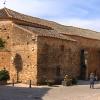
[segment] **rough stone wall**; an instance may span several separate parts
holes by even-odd
[[[0,38],[2,38],[6,43],[5,48],[1,50],[0,51],[0,70],[4,68],[5,67],[10,73],[10,77],[12,81],[13,78],[16,82],[17,80],[24,83],[28,83],[31,79],[33,84],[37,85],[37,82],[40,83],[45,79],[50,79],[61,80],[64,76],[65,74],[69,74],[75,77],[78,77],[80,74],[80,51],[83,49],[88,52],[87,61],[86,77],[88,78],[89,74],[92,72],[93,72],[98,75],[99,79],[100,77],[100,60],[99,62],[100,56],[100,41],[77,36],[70,36],[74,39],[78,41],[76,42],[72,42],[70,41],[47,37],[38,37],[38,40],[35,34],[25,30],[24,29],[17,26],[13,23],[10,21],[6,21],[0,21]],[[32,39],[33,36],[36,39]]]
[[[6,42],[5,47],[6,50],[10,51],[11,43],[11,38],[12,26],[12,22],[10,21],[0,21],[0,38],[1,38]]]
[[[78,47],[76,42],[66,41],[68,40],[64,41],[64,40],[47,37],[38,37],[38,53],[37,51],[38,57],[37,61],[38,65],[38,83],[42,84],[43,80],[47,79],[62,80],[64,78],[65,74],[67,74],[71,75],[75,77],[79,76],[80,72],[79,74],[79,58],[78,54],[79,54],[77,50],[78,50]]]
[[[100,78],[100,60],[99,62],[100,56],[100,41],[99,40],[91,39],[86,38],[77,36],[70,36],[74,39],[77,40],[78,43],[80,47],[79,50],[81,51],[83,49],[88,52],[87,57],[86,73],[86,79],[89,78],[90,73],[93,72],[98,75],[99,80]]]
[[[79,36],[70,35],[73,39],[77,40],[77,41],[80,46],[80,48],[87,48],[85,49],[90,48],[100,49],[100,40],[92,39],[86,38]],[[85,33],[84,32],[84,34],[85,34]],[[68,36],[69,36],[69,35],[68,34]]]
[[[10,59],[11,53],[9,52],[4,51],[0,51],[0,70],[4,69],[4,68],[9,71],[10,69]]]
[[[5,47],[1,49],[0,50],[0,70],[1,70],[5,67],[9,72],[10,68],[10,62],[11,54],[10,50],[11,46],[11,34],[10,36],[12,29],[12,23],[13,22],[9,21],[5,20],[7,21],[0,21],[0,38],[4,39],[2,40],[5,41]]]
[[[88,69],[88,77],[92,71],[93,72],[98,76],[99,80],[100,78],[100,59],[99,61],[100,57],[100,51],[99,51],[95,49],[91,49],[89,50],[88,59],[88,67],[87,65]]]
[[[12,37],[11,50],[12,60],[10,72],[11,74],[11,79],[15,79],[13,80],[18,81],[24,83],[29,83],[29,80],[32,80],[32,84],[36,85],[37,83],[37,46],[36,39],[34,40],[32,40],[32,36],[33,36],[35,35],[28,32],[27,31],[20,28],[15,25],[13,25]]]

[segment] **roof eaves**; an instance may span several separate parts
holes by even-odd
[[[9,12],[7,8],[4,8],[5,12],[7,13],[8,17],[12,18],[12,17]]]
[[[64,35],[70,36],[74,36],[81,37],[94,40],[99,40],[100,42],[100,38],[97,38],[84,36],[82,34],[78,35],[79,34],[73,34],[68,32],[66,33],[61,33]]]
[[[68,41],[77,42],[77,41],[73,39],[69,39],[67,36],[61,35],[65,37],[62,38],[62,37],[53,36],[48,34],[49,35],[43,34],[38,34],[39,37],[47,37],[59,39]]]
[[[17,25],[13,23],[13,25],[20,29],[21,29],[29,33],[33,34],[34,33],[24,28]]]

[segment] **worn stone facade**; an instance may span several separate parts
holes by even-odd
[[[100,80],[100,60],[99,62],[100,56],[100,40],[93,39],[89,39],[84,37],[76,36],[71,36],[72,38],[80,42],[78,42],[80,53],[82,49],[83,50],[86,52],[87,52],[85,59],[86,59],[86,70],[85,79],[88,79],[91,72],[94,72],[98,77]]]
[[[58,24],[57,23],[32,17],[25,15],[19,13],[6,8],[4,8],[0,10],[0,38],[1,38],[6,42],[5,47],[6,48],[0,49],[0,69],[1,71],[4,67],[5,68],[9,71],[10,77],[10,81],[14,80],[16,82],[29,83],[30,79],[34,85],[43,84],[44,81],[48,79],[53,80],[61,82],[66,74],[70,75],[76,78],[84,79],[88,79],[90,73],[93,72],[98,75],[98,78],[100,78],[100,61],[99,63],[100,55],[100,37],[99,33],[92,31],[69,27]]]
[[[77,43],[72,41],[71,43],[71,41],[67,41],[51,38],[43,37],[39,37],[38,40],[38,50],[37,54],[38,60],[37,59],[38,63],[37,61],[38,67],[38,75],[39,81],[42,81],[44,79],[49,79],[62,80],[65,75],[66,74],[71,75],[75,77],[79,76],[79,61],[77,47]]]
[[[7,68],[5,69],[10,70],[10,56],[11,56],[10,52],[4,51],[0,51],[0,69],[2,69]]]
[[[0,50],[0,69],[7,68],[5,69],[10,70],[10,62],[11,54],[10,50],[11,44],[10,45],[11,40],[10,36],[11,30],[11,21],[5,21],[7,22],[4,21],[0,21],[0,38],[2,38],[5,42],[5,48],[1,49]]]

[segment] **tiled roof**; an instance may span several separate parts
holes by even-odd
[[[55,29],[59,31],[57,32],[61,32],[63,34],[69,35],[72,36],[70,35],[77,36],[87,38],[100,40],[100,32],[92,31],[93,30],[79,28],[70,26],[64,26],[63,28],[59,30],[58,28]],[[61,27],[62,27],[62,26],[61,25]]]
[[[52,28],[47,25],[43,24],[43,22],[44,24],[46,20],[43,20],[39,18],[28,16],[24,14],[19,13],[15,11],[11,10],[7,8],[2,8],[4,9],[0,9],[0,18],[4,19],[3,18],[14,20],[12,19],[15,19],[20,20],[26,22],[28,22],[34,24],[39,27],[41,27],[46,29],[50,29]]]
[[[17,25],[19,27],[29,31],[33,33],[36,33],[37,35],[38,36],[51,37],[60,39],[67,40],[75,42],[76,41],[68,36],[65,36],[61,34],[60,35],[57,31],[53,30],[49,30],[40,28],[31,27],[27,26]]]
[[[16,19],[32,23],[36,23],[35,24],[44,26],[48,28],[50,28],[50,27],[55,30],[59,32],[57,33],[61,33],[71,35],[79,36],[87,38],[100,40],[100,32],[96,32],[91,30],[79,28],[70,26],[65,26],[52,21],[48,21],[43,19],[38,18],[25,15],[9,9],[8,8],[4,8],[0,10],[0,18],[7,18],[7,17],[11,19],[14,19],[12,18]]]

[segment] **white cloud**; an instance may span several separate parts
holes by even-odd
[[[79,1],[75,0],[7,0],[7,2],[6,7],[17,11],[23,13],[34,16],[39,16],[37,17],[45,18],[49,20],[53,20],[65,25],[78,26],[76,27],[88,28],[93,30],[100,31],[100,20],[99,18],[97,19],[93,16],[94,15],[90,13],[91,8],[92,10],[93,8],[95,12],[99,10],[98,7],[94,6],[95,2],[99,0],[87,0],[89,1],[85,0],[77,0]],[[3,3],[4,1],[5,0],[0,0],[0,8],[4,7]],[[99,13],[98,13],[95,15],[99,16]],[[87,18],[88,16],[88,20]]]
[[[60,15],[60,14],[62,11],[61,7],[63,7],[62,2],[59,0],[8,0],[6,6],[7,7],[14,10],[28,14],[39,16],[46,16],[44,15],[49,16],[56,16]],[[3,3],[4,0],[1,0],[0,3],[0,8],[4,6]]]
[[[100,19],[92,19],[88,20],[82,19],[77,19],[71,18],[73,19],[57,19],[59,20],[54,19],[59,23],[60,23],[64,25],[71,26],[80,27],[81,28],[90,29],[95,31],[99,31],[100,33]]]

